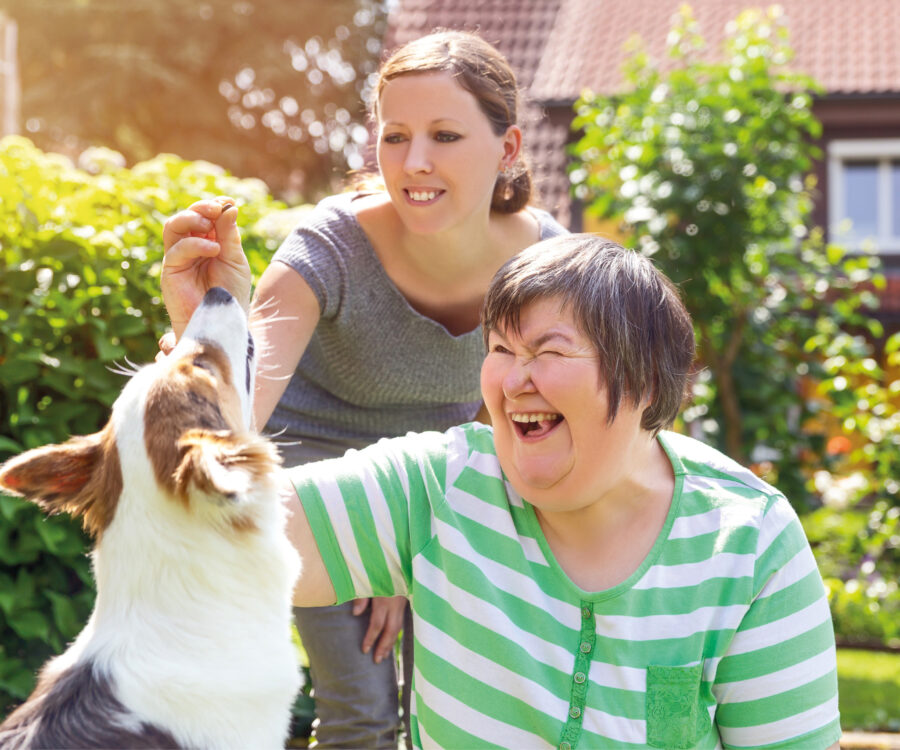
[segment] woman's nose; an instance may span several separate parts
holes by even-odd
[[[502,382],[502,386],[504,394],[507,398],[512,399],[525,393],[533,392],[535,388],[531,378],[530,363],[523,361],[520,357],[515,357],[504,375]]]
[[[425,138],[413,137],[410,141],[404,162],[404,170],[409,174],[426,173],[430,173],[432,168],[427,140]]]

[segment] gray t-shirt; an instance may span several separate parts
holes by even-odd
[[[362,448],[380,439],[429,430],[441,431],[473,419],[480,406],[479,374],[484,352],[481,328],[454,337],[440,324],[414,310],[386,274],[350,205],[357,193],[342,193],[322,200],[287,237],[272,259],[287,264],[305,279],[319,300],[321,318],[292,378],[265,429],[275,437],[287,466],[343,455],[348,448]],[[541,240],[567,232],[546,211],[528,208],[539,222]]]

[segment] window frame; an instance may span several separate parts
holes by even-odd
[[[891,162],[900,163],[900,138],[871,138],[867,139],[835,139],[827,144],[828,194],[828,221],[830,241],[853,251],[860,251],[873,246],[878,253],[886,255],[900,255],[900,217],[892,218]],[[840,231],[840,225],[847,217],[843,215],[845,207],[845,163],[864,160],[877,162],[877,236],[861,240]],[[892,235],[891,230],[896,222],[897,227]]]

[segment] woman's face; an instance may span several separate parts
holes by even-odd
[[[601,376],[601,365],[596,349],[556,297],[534,301],[522,310],[519,333],[509,329],[489,332],[488,351],[481,372],[482,393],[492,421],[497,454],[505,474],[519,495],[543,511],[578,511],[612,494],[629,479],[629,455],[634,455],[637,444],[646,442],[647,434],[640,426],[641,411],[624,398],[612,424],[607,424],[607,392]]]
[[[377,153],[379,167],[392,202],[408,230],[418,234],[431,234],[456,228],[473,219],[487,221],[495,181],[501,168],[516,158],[522,138],[517,126],[511,126],[503,135],[496,135],[474,96],[459,85],[448,71],[403,75],[386,82],[377,106],[379,115]]]

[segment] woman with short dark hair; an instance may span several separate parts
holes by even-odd
[[[488,346],[480,384],[493,427],[477,424],[386,440],[345,457],[293,469],[290,532],[305,561],[295,603],[326,604],[359,596],[403,594],[411,599],[416,639],[412,740],[415,747],[702,748],[836,748],[840,734],[834,637],[826,592],[798,518],[781,492],[708,445],[663,429],[676,417],[695,349],[690,319],[673,286],[647,258],[592,235],[574,235],[547,240],[523,251],[501,268],[487,292],[483,321]]]

